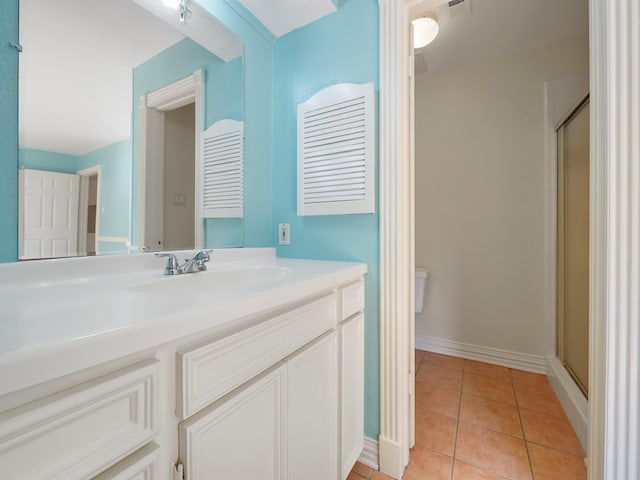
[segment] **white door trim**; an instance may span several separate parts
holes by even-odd
[[[640,138],[640,4],[637,0],[590,0],[591,66],[591,201],[590,327],[591,337],[590,353],[591,369],[589,478],[609,480],[640,477],[640,460],[638,453],[640,437],[640,276]]]
[[[204,129],[205,112],[204,99],[204,72],[201,68],[189,76],[139,98],[140,120],[139,203],[139,237],[138,244],[141,248],[148,247],[145,242],[145,233],[146,219],[151,216],[158,217],[155,211],[156,204],[147,205],[146,198],[146,187],[150,170],[149,166],[158,161],[154,156],[153,152],[159,150],[153,148],[155,144],[163,143],[164,135],[163,122],[156,122],[150,121],[150,108],[160,113],[176,109],[191,103],[195,103],[195,173],[194,238],[195,242],[194,249],[204,248],[204,228],[202,216],[201,187],[202,170],[200,149],[200,137]]]
[[[102,169],[101,164],[75,172],[80,178],[79,218],[78,219],[78,251],[80,255],[86,255],[87,216],[88,208],[88,187],[89,177],[97,175],[96,196],[96,214],[95,251],[98,256],[99,250],[98,240],[100,231],[101,193],[101,179]]]
[[[414,297],[413,178],[413,150],[410,145],[413,130],[410,71],[412,49],[410,43],[410,9],[422,2],[414,0],[379,0],[380,42],[379,103],[380,261],[380,416],[379,459],[380,471],[396,479],[400,479],[408,462],[413,427],[410,406],[413,381],[411,374],[414,343],[412,323],[414,318]]]

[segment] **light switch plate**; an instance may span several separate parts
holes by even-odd
[[[286,223],[281,223],[278,228],[279,242],[280,245],[290,245],[290,224]]]

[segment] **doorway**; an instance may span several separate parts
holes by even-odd
[[[587,96],[561,125],[557,130],[557,217],[558,221],[557,250],[557,350],[558,358],[570,374],[584,395],[588,397],[589,379],[589,200],[590,193],[589,150],[589,100]]]
[[[204,238],[201,199],[201,176],[202,167],[200,137],[204,123],[204,113],[203,70],[198,70],[189,76],[139,98],[140,114],[140,151],[138,248],[143,251],[160,251],[183,248],[203,248]],[[170,222],[165,230],[165,222]]]
[[[79,181],[80,185],[79,190],[78,221],[78,254],[92,256],[99,253],[99,235],[100,213],[101,166],[97,166],[78,171]]]
[[[194,247],[194,232],[195,168],[195,107],[193,103],[165,112],[164,133],[164,164],[163,224],[162,250],[169,250],[190,249]]]
[[[581,33],[569,36],[562,28],[578,12],[566,10],[555,16],[536,10],[538,23],[549,26],[534,46],[523,41],[503,24],[492,24],[499,10],[502,14],[509,3],[510,25],[527,25],[531,19],[530,4],[523,2],[495,2],[493,13],[489,4],[477,4],[467,15],[440,14],[442,36],[420,52],[428,68],[415,74],[415,264],[429,267],[430,281],[423,311],[415,319],[415,343],[418,349],[546,375],[548,355],[555,356],[556,308],[548,309],[547,283],[555,282],[555,237],[549,246],[546,223],[556,209],[547,194],[552,170],[547,168],[547,117],[557,118],[551,129],[573,109],[588,85],[589,50],[588,13],[585,5],[580,11]],[[471,45],[471,36],[476,41],[491,37],[494,47],[480,51],[485,57],[441,55],[447,48],[456,53],[455,45]],[[560,84],[553,108],[548,108],[547,82],[566,78],[570,79]],[[579,436],[585,446],[587,434]],[[553,265],[547,276],[548,261]],[[551,291],[555,303],[555,287]],[[462,51],[474,51],[472,46]]]
[[[629,268],[638,256],[638,242],[633,241],[638,199],[637,145],[633,132],[638,132],[638,71],[629,68],[629,58],[638,58],[639,44],[634,40],[639,23],[629,22],[630,14],[638,16],[635,0],[590,0],[590,67],[592,103],[591,173],[590,281],[590,357],[591,363],[589,412],[590,416],[588,465],[590,478],[632,478],[639,468],[637,452],[638,425],[638,368],[634,352],[640,351],[636,315],[639,298],[637,294],[638,269]],[[380,81],[381,85],[380,106],[380,137],[387,139],[380,151],[380,212],[395,212],[400,221],[388,222],[381,216],[381,265],[401,266],[387,270],[381,269],[381,307],[392,306],[381,310],[381,369],[388,361],[397,375],[381,376],[381,399],[390,398],[404,404],[408,398],[401,389],[396,395],[394,380],[406,371],[400,362],[393,363],[393,354],[398,351],[402,354],[412,346],[404,334],[404,323],[411,320],[396,305],[409,304],[406,284],[397,289],[395,279],[397,270],[407,277],[412,265],[403,257],[385,252],[382,247],[403,239],[410,227],[409,206],[402,203],[410,178],[406,173],[411,159],[403,153],[407,147],[407,126],[398,127],[394,120],[408,111],[407,89],[402,80],[406,72],[408,21],[411,1],[383,2],[380,9]],[[380,462],[393,453],[389,438],[401,444],[399,450],[406,448],[401,435],[395,432],[400,409],[384,408],[387,404],[381,400]],[[406,55],[396,53],[399,44]],[[627,55],[609,55],[623,50]]]

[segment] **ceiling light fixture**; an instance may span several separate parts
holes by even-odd
[[[429,16],[425,16],[420,18],[416,19],[411,22],[413,26],[413,41],[415,49],[424,47],[432,42],[438,34],[439,30],[439,26],[437,20]]]
[[[192,13],[188,6],[188,0],[162,0],[163,4],[169,8],[176,10],[179,14],[179,20],[180,24],[185,25],[190,17]]]

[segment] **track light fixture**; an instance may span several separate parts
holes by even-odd
[[[185,25],[190,17],[192,13],[188,6],[188,0],[162,0],[163,4],[169,8],[176,10],[179,14],[179,20],[180,24]]]

